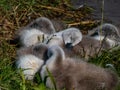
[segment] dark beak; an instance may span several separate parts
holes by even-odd
[[[72,43],[67,43],[65,46],[66,48],[71,49],[73,48]]]

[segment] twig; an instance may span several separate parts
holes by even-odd
[[[96,22],[100,22],[98,21],[82,21],[80,22],[76,22],[68,24],[68,28],[69,27],[77,25],[81,25],[82,23],[82,25],[95,23]]]
[[[73,17],[73,15],[66,11],[62,9],[49,6],[39,5],[39,7],[51,10],[62,13],[68,16]]]
[[[104,0],[102,0],[102,12],[101,10],[102,14],[101,24],[100,31],[100,36],[102,35],[102,27],[104,16]],[[101,41],[101,37],[100,37],[100,41]],[[101,42],[101,43],[102,43],[103,42]]]
[[[19,26],[20,28],[19,22],[18,24],[19,21],[16,17],[16,11],[20,5],[18,5],[14,8],[13,9],[13,14],[18,28]]]

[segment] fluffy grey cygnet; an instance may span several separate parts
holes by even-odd
[[[101,41],[105,38],[105,40],[109,43],[111,47],[114,47],[116,45],[120,45],[120,34],[117,27],[115,25],[107,23],[104,24],[99,26],[95,28],[91,31],[89,32],[89,36],[90,35],[96,39],[98,40],[102,40]]]
[[[39,17],[41,18],[38,18],[26,26],[22,28],[19,29],[16,35],[16,38],[20,39],[21,44],[24,46],[30,46],[35,44],[39,42],[43,42],[46,38],[47,40],[47,37],[51,34],[55,33],[55,29],[52,23],[48,18],[44,17]]]
[[[99,55],[101,51],[105,49],[109,49],[110,47],[110,45],[106,42],[105,41],[101,43],[100,41],[95,39],[94,37],[83,35],[82,34],[80,30],[75,28],[69,28],[64,30],[53,34],[48,41],[47,40],[49,46],[56,45],[58,45],[64,49],[66,56],[73,57],[82,57],[86,59],[90,59],[88,58],[93,57],[96,55]]]
[[[115,73],[106,69],[99,67],[89,63],[85,62],[80,59],[71,58],[67,57],[65,57],[65,53],[64,53],[63,49],[58,46],[53,46],[49,48],[47,53],[48,57],[48,58],[45,64],[42,68],[40,73],[43,81],[47,75],[48,76],[48,73],[47,68],[52,75],[54,79],[56,84],[57,90],[63,90],[61,89],[70,90],[114,90],[115,86],[117,85],[118,79]],[[48,78],[47,76],[46,82],[46,86],[53,89],[54,87],[54,85],[52,81],[49,76]]]
[[[23,71],[23,73],[25,77],[25,79],[29,80],[33,80],[34,77],[36,72],[41,68],[44,63],[44,61],[46,57],[44,56],[47,50],[47,46],[44,44],[39,44],[31,46],[27,47],[24,47],[20,48],[17,52],[17,57],[16,64],[17,68],[21,68]]]

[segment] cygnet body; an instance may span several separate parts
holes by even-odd
[[[49,48],[47,53],[48,57],[48,58],[45,64],[42,68],[40,73],[43,81],[47,75],[49,77],[46,80],[46,86],[53,89],[54,87],[54,85],[52,81],[49,76],[48,71],[51,73],[55,81],[56,86],[57,90],[63,90],[61,89],[70,90],[114,90],[114,89],[116,85],[118,80],[116,74],[111,71],[105,69],[94,65],[83,61],[80,58],[78,61],[78,59],[66,57],[64,51],[58,46],[53,46]]]

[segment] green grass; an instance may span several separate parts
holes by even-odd
[[[58,18],[60,19],[69,25],[70,24],[74,25],[73,26],[81,28],[83,31],[83,33],[86,33],[87,30],[97,25],[99,23],[93,22],[96,20],[92,20],[90,16],[91,10],[92,9],[87,7],[79,10],[74,10],[74,8],[70,6],[69,0],[52,0],[54,1],[46,0],[16,0],[0,0],[0,11],[1,9],[0,16],[0,89],[3,90],[45,90],[49,90],[49,89],[45,87],[44,82],[42,82],[40,77],[37,74],[36,77],[36,82],[26,81],[21,71],[21,70],[16,69],[14,63],[15,63],[16,53],[16,49],[15,45],[11,45],[8,40],[12,40],[14,36],[16,30],[17,30],[21,27],[27,24],[34,19],[41,16],[45,16],[49,18]],[[106,51],[104,51],[102,55],[98,57],[94,58],[92,58],[90,62],[103,67],[106,67],[106,64],[113,64],[119,76],[120,76],[120,48],[112,52]],[[120,84],[117,89],[115,90],[120,90]],[[77,22],[81,22],[80,23],[76,24],[73,24]],[[87,21],[90,21],[88,24]],[[83,20],[85,23],[82,22]]]

